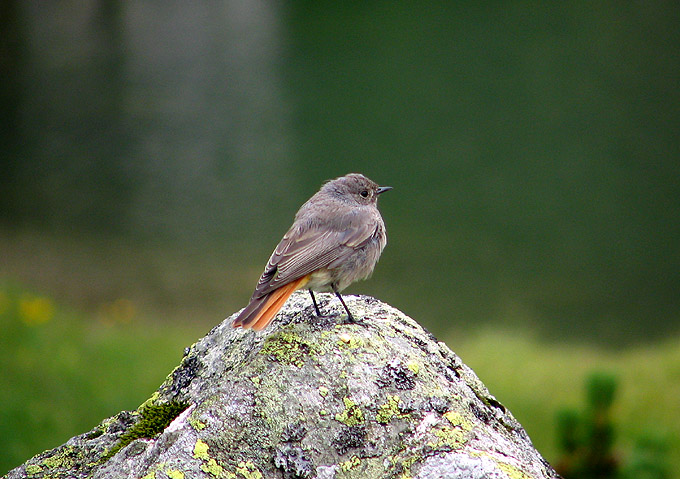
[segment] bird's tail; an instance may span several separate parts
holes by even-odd
[[[308,280],[307,276],[287,284],[259,298],[252,298],[248,305],[233,322],[232,326],[247,329],[251,328],[258,331],[263,329],[268,325],[283,306],[287,299],[291,296],[293,292],[302,287]]]

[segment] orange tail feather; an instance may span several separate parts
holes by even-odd
[[[271,292],[264,298],[257,299],[258,304],[252,302],[233,323],[233,327],[243,327],[245,330],[251,328],[258,331],[264,329],[273,319],[283,306],[292,293],[304,285],[309,278],[304,277],[287,284]]]

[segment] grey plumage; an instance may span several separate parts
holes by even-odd
[[[379,194],[391,188],[381,187],[363,175],[353,173],[328,182],[298,210],[293,224],[273,252],[251,298],[250,303],[234,322],[234,326],[247,326],[257,321],[258,313],[266,302],[268,295],[293,282],[299,282],[294,289],[305,288],[315,291],[330,291],[338,293],[357,280],[366,279],[372,272],[387,242],[385,226],[377,207],[377,201]]]

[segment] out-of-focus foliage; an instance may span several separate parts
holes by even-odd
[[[586,382],[586,404],[583,411],[567,408],[558,411],[557,422],[557,439],[561,452],[556,464],[557,471],[566,479],[602,479],[629,478],[665,479],[670,477],[670,466],[667,454],[669,442],[659,434],[653,435],[646,433],[636,439],[632,453],[626,454],[617,451],[617,421],[612,412],[618,380],[611,373],[595,372],[589,375]]]
[[[198,333],[178,324],[155,330],[139,318],[124,301],[106,306],[97,317],[86,319],[84,315],[57,304],[49,297],[4,281],[0,281],[0,419],[0,475],[40,451],[60,445],[72,436],[86,432],[105,418],[124,409],[134,409],[154,391],[181,358],[183,349]]]
[[[649,471],[651,478],[665,477],[680,478],[680,456],[671,453],[680,448],[680,403],[673,399],[680,391],[680,343],[674,338],[649,346],[616,351],[589,345],[566,342],[555,343],[536,339],[534,334],[495,328],[481,331],[473,335],[450,335],[445,340],[479,376],[501,402],[508,407],[525,428],[539,451],[556,467],[564,457],[578,450],[583,453],[584,444],[596,437],[593,432],[604,431],[605,441],[598,444],[613,454],[618,466],[617,474],[630,474],[634,471]],[[588,398],[584,401],[583,378],[588,378],[586,395],[596,398],[601,407],[594,409]],[[605,372],[592,376],[594,367]],[[604,422],[594,422],[593,417],[605,418]],[[610,443],[612,430],[614,435],[613,450]]]
[[[372,281],[352,288],[377,296],[419,317],[434,333],[481,324],[530,325],[551,338],[570,337],[620,344],[663,337],[680,329],[680,238],[679,101],[677,84],[680,4],[658,0],[621,6],[619,2],[391,2],[389,6],[370,2],[203,2],[160,4],[141,1],[43,4],[9,1],[0,19],[3,71],[0,80],[3,116],[0,185],[0,216],[4,228],[18,227],[48,234],[117,236],[133,243],[174,245],[176,257],[192,248],[209,259],[234,249],[244,252],[236,262],[214,262],[214,272],[225,278],[222,296],[229,294],[226,278],[241,267],[260,271],[297,209],[325,180],[356,170],[396,189],[380,201],[391,240]],[[258,272],[246,281],[251,288]]]

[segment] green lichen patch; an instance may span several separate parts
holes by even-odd
[[[433,432],[438,439],[439,440],[430,442],[427,444],[434,449],[444,446],[448,446],[454,449],[458,448],[466,443],[466,436],[465,432],[459,429],[446,426]]]
[[[162,471],[166,464],[165,462],[160,462],[162,463],[156,464],[152,467],[151,468],[147,474],[142,477],[142,479],[155,479],[158,477],[157,474],[158,471]]]
[[[411,469],[414,464],[422,460],[422,456],[414,454],[403,457],[401,455],[389,456],[388,459],[391,466],[392,475],[401,479],[411,479]],[[405,453],[407,451],[401,451]]]
[[[197,431],[200,431],[206,428],[207,426],[204,422],[199,419],[195,414],[191,414],[187,420],[193,429]]]
[[[214,458],[210,458],[208,461],[201,464],[201,470],[217,478],[223,477],[225,472],[223,467],[217,463]]]
[[[201,465],[201,470],[215,477],[223,477],[225,474],[224,468],[213,458],[209,454],[209,448],[208,444],[200,439],[198,438],[194,447],[193,456],[197,459],[199,459],[204,462]]]
[[[409,361],[406,366],[407,366],[409,370],[410,370],[415,374],[417,375],[419,373],[420,367],[419,363],[415,361],[411,360],[413,361]]]
[[[37,475],[41,473],[42,471],[42,467],[36,464],[28,464],[25,469],[26,473],[29,477],[33,475]]]
[[[210,459],[208,452],[209,448],[208,444],[200,439],[198,439],[194,447],[193,456],[198,459],[206,460]]]
[[[450,425],[444,425],[434,430],[433,433],[438,439],[427,444],[435,449],[445,446],[455,449],[460,447],[468,441],[468,434],[472,428],[472,424],[459,413],[454,411],[448,411],[443,415],[447,420]]]
[[[304,340],[299,336],[293,333],[287,332],[283,332],[269,336],[266,340],[260,352],[279,362],[287,364],[292,364],[298,367],[302,367],[307,356],[315,353],[317,348],[312,344]]]
[[[361,464],[361,461],[355,454],[352,458],[339,464],[341,470],[346,472],[357,467]]]
[[[170,402],[162,404],[149,404],[145,403],[140,409],[140,420],[125,433],[121,437],[118,443],[102,458],[104,462],[111,458],[118,452],[136,439],[145,438],[152,438],[159,434],[168,427],[170,423],[188,407],[188,403],[178,402]]]
[[[402,419],[410,416],[401,412],[399,405],[400,397],[397,395],[389,395],[387,402],[381,405],[378,410],[376,414],[376,422],[383,424],[387,424],[395,417]]]
[[[169,469],[165,471],[169,479],[185,479],[185,475],[182,471],[175,469]]]
[[[365,421],[363,412],[350,398],[346,397],[343,400],[345,408],[342,412],[335,415],[335,419],[340,422],[348,426],[355,426],[359,425],[364,424]]]
[[[452,426],[456,426],[459,427],[467,432],[472,429],[472,425],[464,416],[459,413],[455,411],[449,411],[443,414],[444,418],[446,418]]]
[[[402,474],[402,478],[411,478],[411,467],[417,462],[421,459],[417,456],[412,456],[403,460],[400,464],[403,472]]]
[[[263,475],[262,474],[252,461],[240,462],[239,465],[236,469],[237,474],[241,475],[245,479],[262,479]]]
[[[498,466],[501,470],[507,474],[510,479],[531,479],[532,477],[514,466],[506,463],[498,462]]]
[[[42,466],[46,467],[49,469],[69,469],[73,467],[79,457],[79,453],[74,446],[64,446],[53,451],[56,453],[42,461]]]

